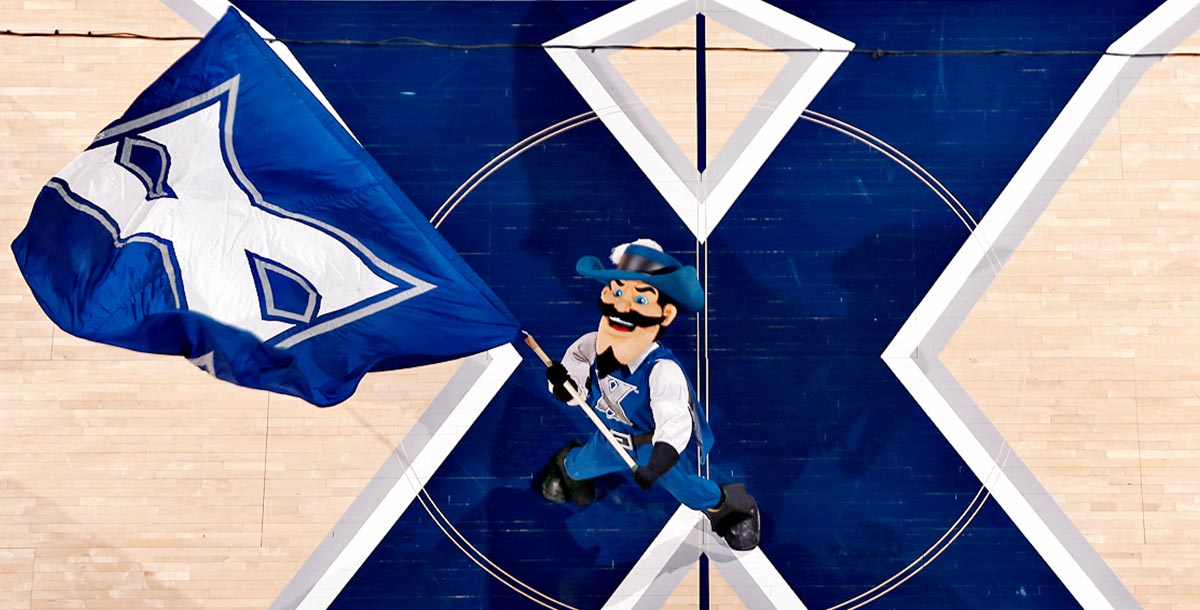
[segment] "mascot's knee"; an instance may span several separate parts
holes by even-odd
[[[570,477],[566,470],[565,461],[568,454],[571,450],[584,444],[577,439],[573,439],[555,453],[539,477],[541,494],[546,500],[556,503],[562,503],[573,502],[578,505],[583,506],[591,503],[595,498],[594,484],[589,480],[577,480]]]

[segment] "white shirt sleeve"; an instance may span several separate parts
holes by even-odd
[[[693,432],[693,424],[690,403],[690,392],[686,377],[678,364],[670,360],[661,360],[655,364],[649,376],[650,396],[650,405],[655,423],[653,442],[666,442],[681,453],[686,449]]]
[[[592,332],[585,335],[576,340],[566,351],[561,361],[579,391],[580,396],[586,401],[588,397],[588,382],[592,364],[596,358],[595,349],[596,333]],[[573,398],[568,404],[578,404]],[[548,383],[551,393],[553,390],[552,386]]]

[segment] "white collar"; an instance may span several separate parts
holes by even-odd
[[[659,342],[654,341],[638,356],[629,363],[626,367],[632,374],[639,367],[652,352],[659,348]]]

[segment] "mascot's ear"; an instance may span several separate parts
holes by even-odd
[[[678,313],[678,308],[673,304],[669,303],[662,307],[664,319],[661,325],[665,327],[670,325],[676,317]]]

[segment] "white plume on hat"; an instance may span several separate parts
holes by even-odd
[[[662,246],[653,240],[646,238],[641,238],[632,242],[621,244],[613,248],[610,255],[611,262],[615,265],[619,265],[620,261],[628,247],[632,245],[636,245],[650,248],[663,252]]]

